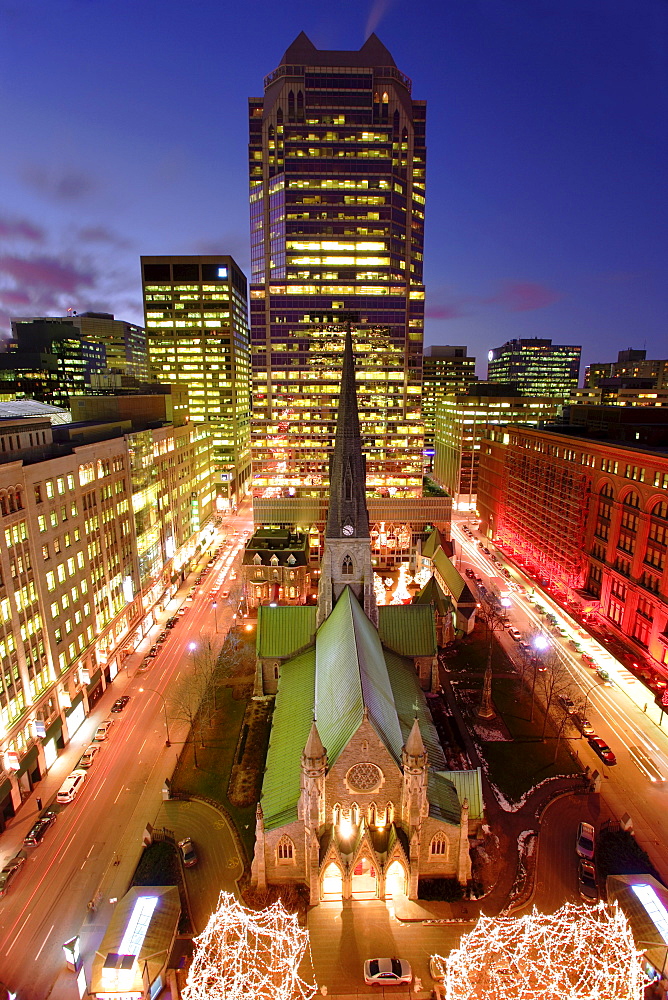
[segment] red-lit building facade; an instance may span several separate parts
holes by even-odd
[[[666,555],[668,544],[668,454],[604,440],[594,440],[556,431],[505,426],[489,428],[481,449],[478,494],[481,530],[516,553],[517,557],[573,600],[595,605],[608,622],[658,663],[668,666],[668,575]]]

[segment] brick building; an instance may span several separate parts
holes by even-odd
[[[533,571],[561,589],[573,601],[583,596],[590,606],[595,603],[612,628],[632,641],[655,667],[668,665],[668,449],[601,438],[603,434],[581,426],[575,434],[567,427],[542,430],[516,427],[490,428],[481,452],[478,502],[482,532],[513,548],[517,558],[525,561]],[[658,441],[656,424],[647,429],[649,438]]]

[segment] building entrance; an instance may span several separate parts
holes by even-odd
[[[352,899],[373,899],[377,897],[377,872],[368,858],[360,858],[354,869],[352,879]]]

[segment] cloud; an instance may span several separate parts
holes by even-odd
[[[75,170],[54,168],[48,171],[41,166],[28,164],[24,167],[21,173],[22,179],[41,194],[58,201],[72,201],[80,199],[95,189],[97,185],[91,176]]]
[[[28,220],[15,218],[0,217],[0,238],[9,239],[19,239],[28,240],[36,242],[42,242],[45,237],[45,231]]]
[[[94,275],[89,271],[81,270],[71,264],[64,264],[53,258],[46,256],[27,258],[5,255],[0,258],[0,275],[4,275],[14,280],[18,286],[23,286],[33,290],[43,289],[71,294],[84,287],[91,287],[94,282]]]
[[[83,227],[77,232],[77,236],[80,241],[99,244],[106,244],[121,248],[127,248],[132,245],[130,241],[113,232],[113,231],[102,225]]]
[[[31,298],[27,292],[16,290],[8,290],[0,292],[0,300],[5,306],[27,305],[31,302]]]
[[[529,311],[544,308],[561,299],[562,295],[545,285],[539,283],[524,281],[511,281],[505,283],[497,294],[484,300],[487,304],[497,304],[501,305],[511,312]]]
[[[444,304],[442,305],[436,304],[425,309],[425,318],[436,319],[452,319],[461,317],[465,315],[465,311],[457,304]]]
[[[368,17],[365,32],[365,39],[376,30],[392,4],[392,0],[373,0],[373,2]]]

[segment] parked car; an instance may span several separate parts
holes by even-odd
[[[168,637],[168,633],[165,629],[158,637],[156,641],[157,644],[161,644],[165,642]]]
[[[596,662],[592,656],[586,653],[582,653],[581,657],[586,666],[591,667],[589,668],[595,669],[597,665]]]
[[[589,742],[594,750],[602,759],[606,763],[611,766],[617,763],[615,754],[605,742],[604,740],[597,736],[589,737]]]
[[[65,780],[57,793],[56,800],[59,804],[66,804],[72,802],[80,790],[87,776],[86,769],[75,769]]]
[[[475,577],[474,571],[470,568],[466,568],[465,573],[466,577],[470,579],[474,579]]]
[[[38,846],[41,842],[46,832],[55,821],[58,815],[52,810],[47,810],[35,823],[24,839],[24,846],[28,847],[33,846]]]
[[[28,857],[23,853],[18,853],[15,857],[8,861],[0,872],[0,897],[5,895],[14,879],[24,864]]]
[[[185,867],[194,867],[198,862],[198,857],[191,839],[189,837],[177,842],[181,852],[183,863]]]
[[[574,724],[585,736],[590,737],[595,735],[595,731],[592,725],[587,719],[583,719],[579,713],[572,713],[571,719]]]
[[[573,714],[575,711],[575,705],[571,698],[567,696],[560,695],[558,698],[559,703],[565,711],[569,714]]]
[[[578,866],[578,890],[581,897],[589,902],[598,902],[598,890],[596,878],[596,871],[595,867],[591,861],[585,859],[581,859]]]
[[[159,647],[157,645],[153,645],[150,649],[148,654],[146,654],[150,657],[154,657],[157,656],[159,651]]]
[[[122,712],[129,701],[131,697],[125,695],[118,698],[113,704],[111,708],[111,713],[118,713]]]
[[[147,655],[142,661],[138,668],[139,671],[142,672],[146,671],[153,663],[153,658]]]
[[[179,609],[177,613],[177,618],[181,618],[186,613],[187,609],[185,605],[180,608]]]
[[[508,630],[508,634],[514,641],[519,642],[522,638],[521,634],[515,627],[509,627]]]
[[[230,593],[229,589],[226,589],[221,592],[221,597],[224,599],[229,598]]]
[[[586,821],[582,821],[579,825],[576,840],[576,852],[579,857],[590,860],[594,857],[595,847],[595,834],[594,827]]]
[[[436,983],[444,983],[446,973],[440,956],[436,955],[431,955],[429,961],[429,973],[432,979]]]
[[[93,742],[88,747],[80,759],[77,768],[82,768],[86,769],[90,767],[101,748],[100,743]]]
[[[365,961],[364,966],[364,980],[367,985],[379,985],[401,983],[411,983],[413,978],[410,965],[407,961],[396,958],[378,958]]]
[[[113,724],[113,720],[109,719],[105,720],[98,726],[93,739],[98,742],[101,742],[107,739],[109,730]]]
[[[166,628],[170,629],[174,627],[177,623],[178,619],[177,615],[173,615],[165,622]]]

